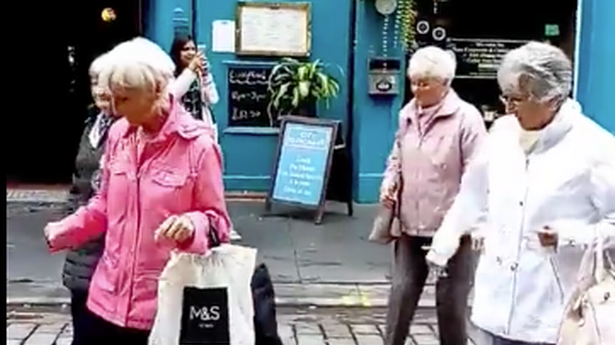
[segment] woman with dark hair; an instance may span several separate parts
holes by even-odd
[[[211,73],[209,69],[209,64],[203,52],[197,50],[195,43],[191,36],[180,34],[175,37],[171,48],[170,55],[176,67],[175,74],[176,80],[172,87],[172,92],[181,102],[187,111],[196,119],[203,120],[212,127],[214,123],[210,107],[218,102],[219,96]]]

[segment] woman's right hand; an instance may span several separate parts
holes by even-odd
[[[202,73],[204,68],[204,61],[205,61],[203,53],[199,51],[194,57],[190,63],[188,67],[191,70],[196,73]]]
[[[44,229],[44,236],[49,249],[51,249],[53,245],[51,245],[54,241],[58,234],[61,229],[59,228],[61,227],[60,222],[48,222]]]
[[[392,183],[388,183],[390,184],[386,184],[381,188],[380,199],[380,203],[384,206],[388,208],[393,208],[396,201],[395,195],[396,193],[396,185]]]

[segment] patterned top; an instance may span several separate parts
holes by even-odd
[[[201,91],[201,86],[198,79],[195,79],[190,86],[188,90],[185,95],[181,98],[181,102],[182,102],[186,110],[196,119],[202,120],[203,116],[202,112],[203,102]]]

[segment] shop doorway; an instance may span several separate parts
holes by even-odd
[[[87,113],[87,108],[92,102],[89,83],[88,70],[94,58],[120,42],[138,36],[141,32],[141,0],[70,0],[59,4],[44,2],[31,8],[29,15],[38,30],[36,40],[45,42],[45,50],[41,51],[35,46],[31,54],[15,54],[14,66],[22,66],[23,71],[17,85],[18,101],[22,106],[21,114],[15,115],[11,122],[17,133],[11,136],[8,159],[7,183],[46,184],[61,184],[70,182],[77,148]]]
[[[517,47],[530,40],[547,41],[562,48],[572,60],[574,55],[575,22],[577,7],[577,0],[543,0],[538,7],[535,0],[497,1],[488,0],[418,0],[417,38],[419,46],[434,45],[455,51],[458,65],[456,78],[452,85],[460,96],[473,104],[487,114],[488,123],[492,115],[501,114],[504,110],[499,101],[500,91],[495,77],[498,65],[497,60],[508,51]],[[409,83],[406,83],[406,102],[412,97]]]

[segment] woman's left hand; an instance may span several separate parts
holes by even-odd
[[[189,217],[183,215],[181,216],[174,215],[166,219],[159,227],[155,232],[155,236],[156,240],[161,239],[167,239],[175,241],[180,243],[185,241],[191,238],[194,234],[195,229],[194,225],[192,221]]]

